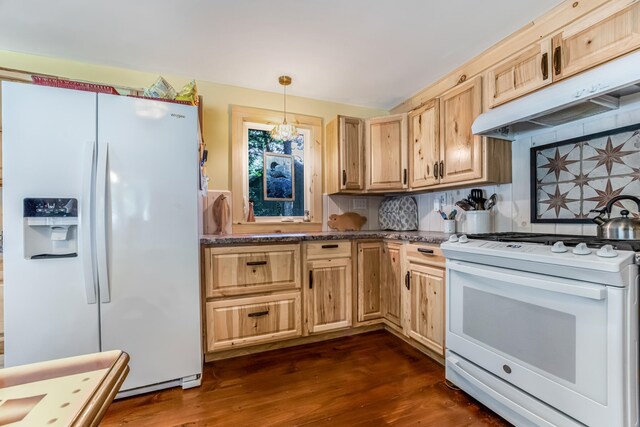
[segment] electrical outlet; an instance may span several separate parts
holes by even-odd
[[[440,211],[441,207],[441,202],[439,198],[435,199],[434,198],[434,202],[433,209],[435,211]]]
[[[367,210],[368,208],[368,200],[365,198],[356,198],[352,199],[352,209],[355,210]]]

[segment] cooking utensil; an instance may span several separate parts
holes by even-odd
[[[455,218],[457,214],[457,210],[455,209],[453,209],[450,213],[448,217],[449,220],[455,220]]]
[[[440,211],[439,212],[441,216],[444,220],[447,220],[447,216],[444,212]]]
[[[606,207],[601,210],[591,210],[600,214],[592,220],[598,225],[597,236],[604,239],[633,240],[640,239],[640,218],[629,218],[629,211],[625,209],[620,212],[621,217],[611,218],[610,217],[613,206],[618,200],[632,200],[637,204],[640,213],[640,197],[622,195],[613,198],[607,203]],[[604,218],[605,214],[607,218]]]
[[[456,201],[456,205],[465,211],[470,211],[474,209],[467,199],[463,199],[457,202]]]
[[[494,193],[486,200],[484,204],[484,208],[485,210],[489,210],[493,207],[494,207],[497,202],[497,197],[495,193]]]

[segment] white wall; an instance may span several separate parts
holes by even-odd
[[[468,195],[470,188],[482,188],[486,198],[496,192],[499,201],[493,211],[493,231],[541,232],[548,233],[596,235],[596,224],[530,224],[530,147],[539,146],[634,124],[640,123],[640,94],[623,98],[620,109],[591,118],[526,135],[513,142],[512,148],[513,162],[513,178],[511,184],[476,186],[460,189],[429,193],[415,195],[418,205],[420,223],[419,228],[423,231],[442,231],[442,220],[439,214],[433,211],[434,200],[439,199],[443,202],[442,210],[448,213],[455,207],[455,202]],[[326,204],[325,215],[351,210],[349,203],[353,197],[345,196],[325,196]],[[458,207],[459,216],[457,232],[467,232],[465,213]],[[372,211],[379,201],[369,203],[369,216],[372,216]],[[377,227],[377,214],[375,221],[369,221],[369,230],[373,226]]]

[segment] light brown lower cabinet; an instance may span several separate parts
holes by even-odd
[[[350,327],[352,323],[351,297],[352,275],[352,258],[336,258],[332,259],[309,261],[307,265],[307,274],[305,292],[305,322],[309,333],[317,333]]]
[[[444,355],[445,319],[445,289],[444,270],[410,262],[407,273],[408,277],[407,283],[409,288],[410,296],[409,331],[409,337],[426,346],[440,355]]]
[[[378,319],[382,318],[382,302],[381,293],[383,280],[381,268],[382,262],[382,242],[368,242],[366,243],[358,243],[357,307],[357,321],[361,322]]]
[[[300,336],[302,332],[301,319],[301,299],[300,292],[291,292],[291,293],[212,301],[206,303],[207,351],[213,351],[262,343]]]
[[[222,247],[204,249],[203,273],[205,294],[206,352],[222,352],[232,349],[273,343],[299,337],[348,330],[353,327],[369,327],[384,322],[386,326],[407,337],[420,348],[428,348],[435,355],[444,355],[445,312],[444,259],[438,246],[394,241],[314,241],[301,244]]]
[[[381,276],[382,290],[381,294],[382,298],[382,316],[388,321],[399,327],[402,327],[402,274],[403,256],[402,251],[403,245],[400,243],[384,242],[382,248]]]

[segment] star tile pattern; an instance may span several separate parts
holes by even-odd
[[[536,198],[535,203],[537,220],[550,221],[556,219],[582,221],[593,217],[592,209],[602,209],[610,199],[619,195],[640,195],[640,129],[622,132],[613,130],[609,135],[562,144],[547,148],[543,146],[534,150],[535,166]],[[628,209],[637,216],[635,203],[624,200],[615,204],[613,215],[618,216],[621,209]]]

